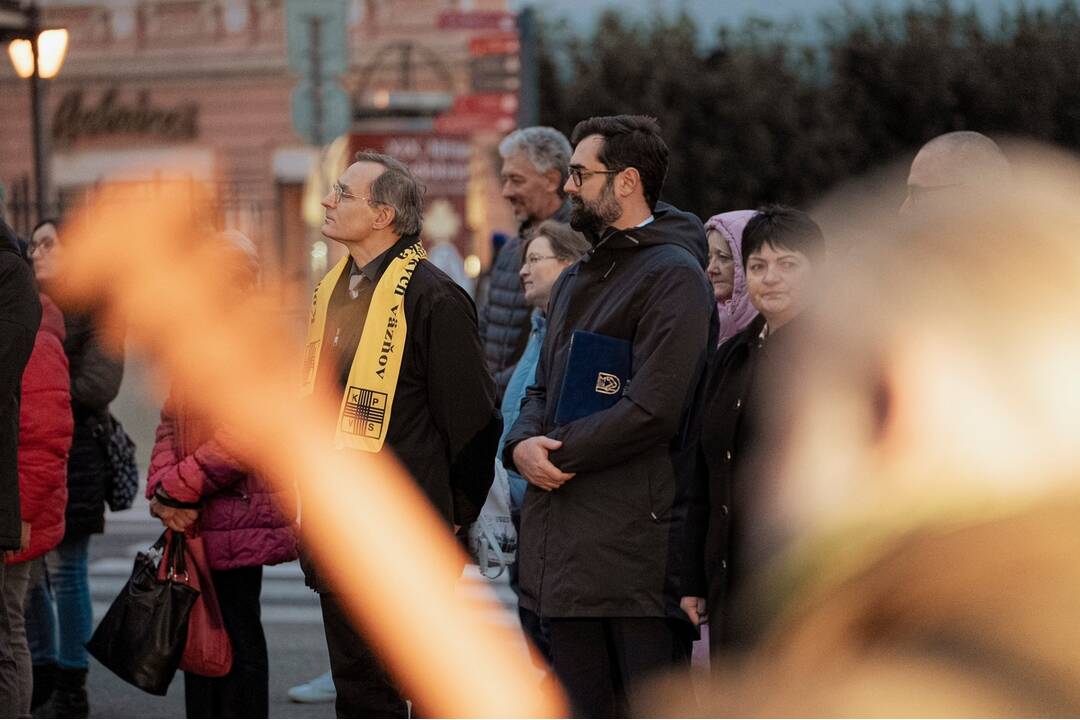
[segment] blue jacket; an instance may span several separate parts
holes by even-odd
[[[531,316],[531,329],[526,346],[508,381],[501,405],[501,410],[503,417],[503,432],[500,438],[496,457],[501,460],[506,437],[518,416],[528,387],[534,383],[537,365],[546,330],[546,319],[541,309],[534,309]],[[508,475],[512,510],[520,510],[528,482],[515,470],[508,470]]]

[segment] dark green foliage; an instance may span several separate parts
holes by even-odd
[[[946,0],[892,12],[878,8],[868,13],[851,10],[823,21],[824,39],[813,47],[794,42],[790,30],[763,21],[750,21],[738,28],[719,28],[713,41],[703,48],[693,19],[683,14],[670,19],[659,15],[646,22],[627,22],[612,10],[603,15],[590,39],[571,35],[564,23],[545,26],[541,40],[541,121],[569,133],[577,121],[593,115],[636,113],[657,116],[672,151],[672,162],[663,198],[700,215],[776,202],[803,205],[840,181],[911,152],[931,137],[952,130],[971,129],[995,136],[1024,136],[1080,150],[1080,14],[1074,0],[1065,0],[1054,9],[1020,7],[989,18],[955,8]]]

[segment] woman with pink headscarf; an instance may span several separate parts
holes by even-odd
[[[742,233],[747,223],[756,213],[752,210],[738,210],[715,215],[705,223],[709,251],[707,273],[716,299],[719,317],[719,329],[718,346],[746,327],[757,314],[748,296],[741,251]]]

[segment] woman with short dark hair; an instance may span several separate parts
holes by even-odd
[[[742,257],[749,299],[759,314],[747,327],[722,345],[710,360],[700,401],[699,430],[692,467],[682,574],[682,608],[696,625],[708,622],[712,654],[738,638],[737,618],[732,618],[730,598],[751,569],[741,566],[741,544],[758,529],[753,526],[753,514],[762,439],[755,430],[770,399],[766,397],[769,375],[785,372],[791,359],[792,339],[797,333],[798,318],[812,302],[825,256],[825,240],[818,225],[804,212],[781,206],[768,206],[758,211],[747,223],[742,235]]]

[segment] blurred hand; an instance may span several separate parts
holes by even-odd
[[[700,625],[708,622],[706,599],[701,597],[686,596],[681,598],[680,603],[680,607],[686,614],[695,626],[700,627]]]
[[[199,511],[195,509],[174,508],[163,504],[155,498],[150,500],[150,513],[155,517],[159,518],[164,526],[176,532],[185,532],[198,518]]]
[[[536,436],[525,440],[516,445],[513,452],[514,463],[522,476],[530,483],[544,490],[550,491],[562,486],[565,482],[574,477],[574,473],[564,473],[551,463],[549,459],[549,453],[561,447],[563,442],[543,436]]]
[[[18,554],[24,552],[28,549],[30,544],[31,528],[30,524],[25,521],[21,522],[20,542],[20,546],[18,550],[11,550],[3,552],[3,559],[7,559],[13,557]]]

